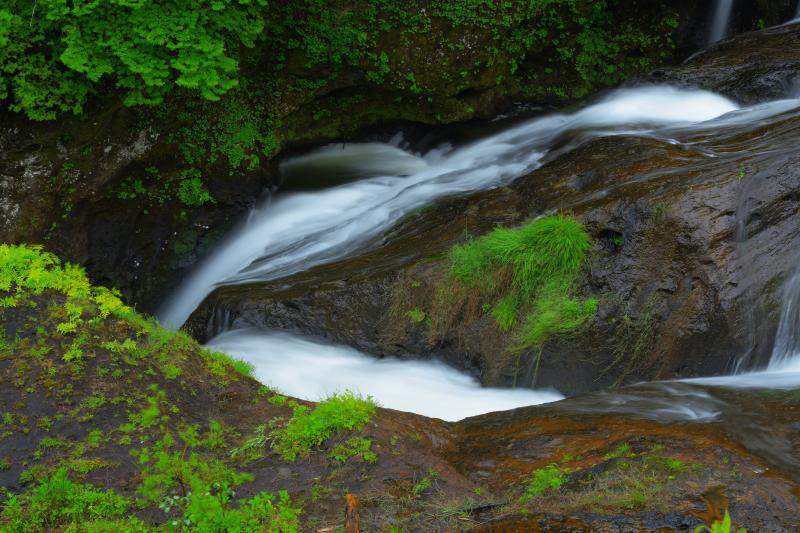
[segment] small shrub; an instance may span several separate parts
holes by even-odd
[[[313,410],[309,411],[307,407],[299,406],[295,409],[295,414],[284,429],[274,432],[274,447],[283,458],[288,461],[294,461],[298,455],[307,455],[312,447],[320,445],[337,432],[363,428],[370,420],[376,408],[376,404],[370,397],[364,398],[349,391],[340,394],[336,394],[317,404]]]
[[[534,471],[533,477],[527,486],[525,493],[522,498],[523,501],[535,498],[549,491],[560,488],[566,481],[566,476],[564,471],[554,464],[551,464],[545,467]]]
[[[61,468],[48,479],[43,480],[26,496],[10,496],[0,517],[0,530],[10,533],[30,533],[57,529],[61,526],[95,520],[120,518],[129,508],[129,501],[110,490],[106,491],[94,488],[90,485],[73,483],[68,477],[66,468]]]

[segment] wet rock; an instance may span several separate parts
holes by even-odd
[[[723,94],[739,102],[748,104],[789,97],[795,97],[800,94],[800,35],[797,24],[789,24],[760,31],[743,34],[723,41],[693,55],[680,67],[656,70],[651,76],[653,81],[660,83],[665,82],[706,89]]]

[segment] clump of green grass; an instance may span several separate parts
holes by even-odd
[[[554,215],[535,220],[520,228],[499,228],[482,237],[452,249],[450,255],[451,265],[450,274],[453,279],[469,287],[500,296],[491,308],[491,313],[501,330],[510,331],[520,326],[512,350],[517,351],[541,347],[550,336],[574,332],[583,325],[594,315],[598,302],[595,298],[578,300],[573,295],[576,282],[591,244],[590,237],[582,224],[573,218],[562,215]]]
[[[317,404],[315,408],[311,410],[304,406],[296,406],[293,417],[283,429],[279,430],[273,435],[275,448],[286,461],[295,461],[298,455],[308,455],[313,447],[320,445],[337,432],[363,428],[370,420],[376,409],[376,404],[370,397],[364,398],[349,391],[339,394],[335,394]]]

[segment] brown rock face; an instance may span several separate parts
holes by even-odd
[[[211,295],[190,321],[191,330],[203,338],[215,313],[225,314],[232,327],[257,326],[290,329],[347,343],[376,355],[438,354],[456,366],[477,372],[485,384],[549,385],[569,394],[623,382],[721,373],[741,358],[745,366],[763,363],[770,352],[784,278],[792,271],[800,239],[797,215],[800,204],[800,156],[796,150],[800,114],[795,109],[770,118],[704,131],[674,130],[659,137],[613,136],[589,141],[573,150],[553,155],[545,166],[503,188],[441,202],[438,206],[405,219],[379,249],[274,282],[221,288]],[[446,321],[417,322],[405,315],[417,308],[432,316],[437,292],[448,268],[445,250],[463,240],[465,231],[478,236],[496,225],[516,225],[544,213],[570,212],[584,223],[595,242],[581,286],[581,293],[600,298],[601,304],[591,324],[578,335],[550,339],[545,345],[539,364],[532,352],[517,358],[506,349],[510,341],[479,304],[459,307]],[[776,39],[795,40],[799,29],[790,27],[742,36],[746,44],[765,38],[768,59]],[[743,84],[753,72],[732,70],[727,84]],[[689,80],[697,68],[690,62],[680,73]]]

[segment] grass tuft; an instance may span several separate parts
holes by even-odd
[[[484,294],[493,294],[500,297],[491,308],[491,314],[502,331],[511,331],[520,325],[512,351],[521,351],[532,348],[540,349],[550,336],[574,332],[588,321],[595,313],[598,300],[593,298],[581,301],[573,297],[574,288],[590,246],[590,237],[581,223],[569,216],[555,215],[535,220],[520,228],[498,228],[484,236],[453,248],[450,254],[450,277],[470,288],[477,289]],[[527,313],[524,319],[519,315]]]

